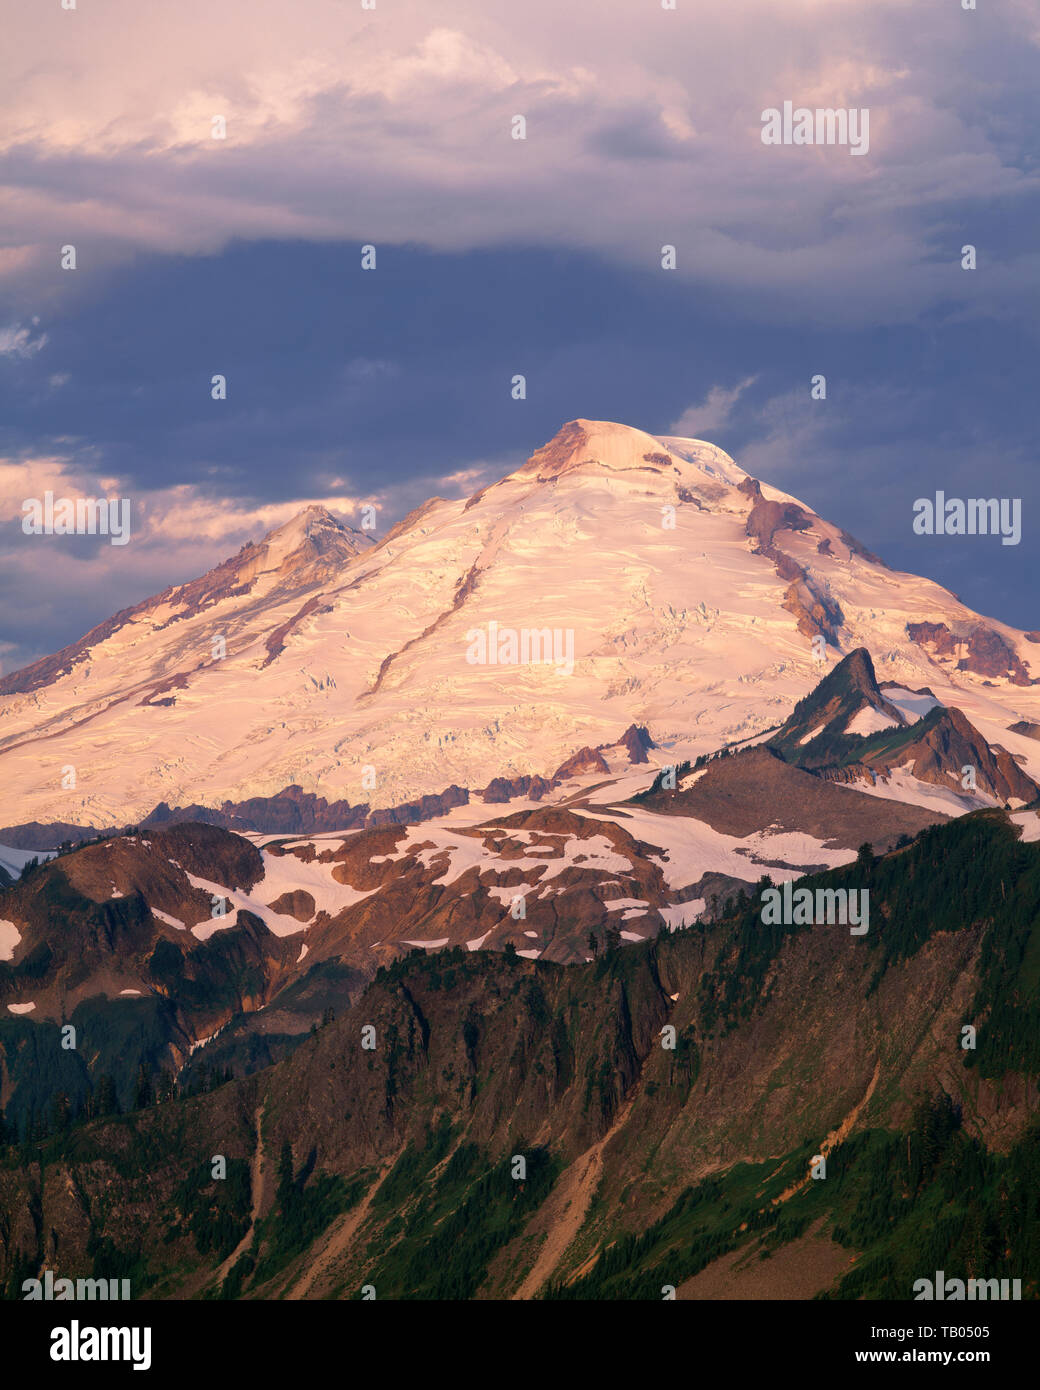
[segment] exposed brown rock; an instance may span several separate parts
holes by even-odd
[[[885,568],[889,568],[882,559],[868,549],[846,530],[841,529],[840,534],[843,542],[851,552],[871,563],[879,565]]]
[[[806,573],[803,578],[792,583],[784,596],[782,607],[797,618],[798,631],[809,638],[819,635],[824,637],[830,645],[839,646],[838,629],[844,624],[844,615],[839,604],[823,593]]]
[[[195,806],[172,809],[162,802],[141,824],[146,826],[185,820],[197,820],[222,825],[230,829],[292,834],[351,828],[364,824],[369,808],[367,804],[352,806],[345,800],[330,802],[314,793],[304,792],[299,785],[292,785],[270,797],[255,797],[239,802],[225,801],[220,810]]]
[[[990,677],[1006,677],[1015,685],[1032,685],[1034,681],[1029,675],[1027,668],[1005,640],[995,631],[980,625],[972,630],[968,639],[968,655],[958,661],[958,669],[972,671]]]
[[[931,646],[935,655],[944,655],[953,654],[956,650],[957,644],[952,632],[945,623],[920,622],[906,624],[906,630],[910,640],[921,646]]]
[[[67,842],[74,843],[84,839],[93,838],[100,833],[97,827],[65,822],[44,823],[34,821],[0,829],[0,843],[13,848],[31,850],[52,850]],[[117,834],[117,830],[105,833]]]
[[[648,762],[647,750],[656,746],[645,727],[632,724],[626,730],[619,741],[620,746],[625,747],[633,764],[643,764]]]
[[[1009,731],[1036,740],[1040,740],[1040,724],[1023,720],[1008,726]],[[4,832],[0,831],[0,842],[4,842],[3,837]]]
[[[758,496],[746,520],[745,529],[748,537],[756,540],[763,549],[771,545],[775,533],[779,530],[802,531],[810,529],[815,521],[803,508],[793,503],[772,501]]]
[[[753,550],[772,561],[779,577],[790,585],[782,601],[782,607],[796,617],[799,631],[807,637],[822,635],[832,645],[838,645],[837,631],[845,621],[839,604],[826,594],[820,582],[792,557],[773,544],[775,533],[780,530],[805,531],[813,526],[815,519],[798,504],[766,500],[762,494],[758,480],[748,477],[738,485],[738,489],[753,500],[745,525],[745,532],[754,543]]]
[[[957,661],[957,669],[968,671],[987,677],[1008,679],[1012,684],[1023,686],[1037,683],[1030,676],[1027,667],[1000,634],[982,624],[977,625],[964,636],[957,635],[944,623],[921,622],[907,624],[907,633],[911,640],[939,656],[955,655],[965,645],[968,653]]]
[[[286,639],[305,618],[315,613],[327,613],[332,611],[331,605],[323,605],[316,596],[311,598],[291,617],[272,631],[265,640],[265,646],[268,654],[261,664],[260,669],[267,667],[279,656],[284,649]]]
[[[867,759],[876,769],[886,771],[910,762],[912,775],[920,780],[960,791],[962,770],[966,766],[974,767],[977,788],[1003,803],[1013,798],[1026,802],[1032,801],[1040,792],[1035,783],[1024,773],[1006,750],[997,746],[991,747],[959,709],[947,707],[917,742],[900,747],[890,760],[879,757]]]
[[[721,833],[743,837],[762,829],[766,822],[780,831],[811,834],[830,847],[844,847],[852,851],[866,840],[890,848],[903,833],[912,836],[924,827],[946,818],[940,813],[833,786],[830,781],[788,763],[766,746],[759,745],[709,762],[704,772],[685,789],[657,792],[642,802],[658,813],[696,817]],[[749,862],[749,877],[757,872]]]
[[[168,690],[188,689],[188,678],[184,673],[179,673],[157,684],[138,701],[139,705],[168,706],[176,703],[175,698],[158,698]]]
[[[519,472],[532,474],[540,481],[546,481],[559,476],[575,464],[577,456],[588,447],[589,434],[577,420],[566,423],[549,442],[534,452]]]
[[[427,794],[414,801],[397,806],[379,809],[370,812],[366,819],[367,826],[376,827],[433,819],[444,814],[453,807],[467,804],[469,800],[469,791],[453,784],[440,794]]]
[[[557,783],[578,776],[594,772],[609,773],[609,766],[598,749],[585,746],[563,762],[553,775],[552,782]]]
[[[309,892],[298,889],[286,892],[270,903],[271,910],[280,914],[289,915],[302,922],[308,922],[315,916],[316,906],[313,896]]]
[[[512,778],[495,777],[479,794],[485,803],[492,804],[505,803],[513,798],[522,796],[532,800],[540,800],[555,786],[555,782],[540,776],[524,775]]]

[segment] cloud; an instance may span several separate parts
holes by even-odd
[[[712,387],[701,405],[688,407],[666,433],[670,435],[687,438],[709,438],[713,432],[723,429],[729,422],[732,409],[743,393],[757,378],[751,375],[729,390],[717,385]]]
[[[9,582],[19,595],[18,605],[5,611],[5,639],[0,645],[4,671],[14,671],[90,629],[100,618],[209,571],[251,540],[255,542],[311,504],[321,504],[348,524],[360,528],[364,505],[375,507],[378,528],[370,534],[377,540],[401,517],[436,494],[450,499],[466,497],[515,466],[480,460],[439,478],[421,477],[361,495],[339,491],[298,497],[280,502],[233,500],[197,486],[183,485],[147,490],[127,486],[123,479],[86,472],[72,458],[42,456],[22,459],[0,458],[0,583]],[[41,499],[48,490],[57,498],[130,498],[130,544],[113,547],[106,537],[25,535],[21,527],[24,499]],[[59,641],[49,640],[58,613],[65,630]]]
[[[18,649],[16,644],[4,640],[0,640],[0,676],[4,675],[6,668],[7,658],[12,654],[17,654]]]
[[[0,328],[0,357],[4,356],[26,360],[41,351],[48,341],[47,333],[43,332],[33,335],[33,329],[19,324],[13,324]]]
[[[204,547],[216,545],[221,559],[247,540],[256,540],[312,504],[322,505],[346,519],[359,516],[362,506],[371,503],[379,507],[386,501],[377,493],[364,497],[341,492],[319,496],[302,496],[280,502],[236,500],[188,483],[144,490],[122,478],[89,473],[70,458],[45,456],[21,459],[0,458],[0,522],[17,522],[19,532],[26,499],[41,499],[48,490],[57,498],[129,498],[131,505],[131,535],[138,553],[148,552],[154,562],[161,547],[181,545]]]
[[[1038,103],[1030,69],[1020,56],[1036,29],[1028,5],[992,13],[980,44],[977,16],[956,14],[937,41],[933,16],[910,0],[804,0],[779,8],[773,0],[744,0],[727,7],[607,7],[580,0],[561,14],[556,0],[529,0],[521,30],[508,0],[456,0],[450,24],[430,24],[427,5],[402,3],[391,17],[334,0],[312,0],[302,27],[280,0],[230,0],[216,16],[208,0],[184,0],[176,6],[96,11],[85,25],[55,6],[29,11],[21,44],[5,54],[6,257],[39,292],[67,286],[71,275],[58,276],[56,248],[69,241],[80,250],[79,290],[139,251],[213,252],[236,238],[284,237],[422,245],[444,252],[519,243],[577,248],[656,272],[662,243],[678,246],[678,275],[715,287],[737,286],[768,308],[834,317],[910,315],[976,288],[950,279],[951,203],[1011,208],[1040,189],[1028,147]],[[762,147],[760,112],[786,99],[871,107],[871,154],[852,160],[843,149]],[[989,286],[987,309],[1021,305],[1022,284]],[[509,138],[516,113],[527,117],[527,140]],[[1002,247],[1002,263],[1013,265],[1032,248]],[[211,138],[215,114],[227,118],[227,139]],[[946,264],[936,261],[936,247],[948,243]]]
[[[0,582],[18,594],[18,603],[5,608],[4,669],[15,670],[86,631],[104,616],[208,571],[250,540],[257,540],[314,501],[359,526],[362,498],[341,494],[299,498],[279,503],[238,503],[184,484],[146,491],[126,485],[120,477],[93,475],[68,458],[44,456],[0,461]],[[23,501],[43,498],[47,491],[59,498],[126,498],[130,499],[130,544],[113,547],[106,537],[27,535],[22,531]]]
[[[450,499],[465,498],[518,465],[480,460],[437,478],[423,476],[362,494],[338,491],[302,495],[278,502],[230,498],[190,483],[143,490],[118,477],[87,473],[69,458],[43,456],[23,459],[0,458],[0,523],[8,523],[7,533],[0,542],[0,554],[30,559],[45,548],[61,563],[62,541],[72,540],[76,565],[88,564],[99,573],[113,563],[125,572],[149,576],[171,570],[171,558],[177,555],[175,582],[187,581],[226,558],[249,540],[257,541],[310,505],[322,505],[348,524],[360,526],[363,507],[374,506],[382,530],[434,494]],[[21,530],[25,500],[42,498],[48,490],[57,499],[128,498],[131,505],[131,545],[112,556],[109,545],[90,538],[88,549],[75,548],[89,538],[24,536]],[[148,594],[164,586],[147,577]],[[330,475],[327,482],[341,489],[345,480]]]

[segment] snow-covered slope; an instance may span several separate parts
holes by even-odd
[[[102,826],[125,824],[165,801],[174,806],[271,795],[294,783],[328,798],[388,807],[449,786],[483,787],[494,777],[550,773],[579,747],[609,744],[633,723],[646,726],[675,762],[775,727],[843,652],[866,646],[881,680],[960,708],[991,743],[1000,743],[1040,777],[1040,742],[1007,731],[1013,721],[1040,721],[1040,688],[1030,685],[1032,646],[1023,633],[974,614],[932,581],[891,571],[802,503],[750,478],[722,451],[704,441],[657,438],[619,423],[574,420],[516,472],[466,501],[432,500],[374,546],[313,508],[210,574],[112,619],[74,647],[0,682],[0,825],[57,820]],[[556,661],[508,664],[514,632],[517,657],[536,655],[546,629],[557,636]],[[829,640],[823,666],[814,660],[812,636]],[[507,662],[476,660],[489,642]]]

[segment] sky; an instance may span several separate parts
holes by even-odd
[[[382,531],[431,495],[464,496],[513,469],[573,417],[619,419],[652,433],[707,437],[754,475],[798,496],[897,567],[934,577],[979,611],[1030,630],[1040,627],[1040,568],[1035,564],[1040,306],[1040,9],[1026,0],[834,0],[623,0],[426,2],[339,0],[180,0],[176,7],[2,0],[0,151],[0,662],[5,673],[65,644],[117,610],[202,572],[315,500],[357,526],[362,505],[375,505]],[[23,534],[23,502],[45,493],[131,498],[132,542]],[[914,535],[914,501],[942,489],[948,496],[1021,498],[1022,541]],[[763,144],[762,112],[784,104],[869,110],[869,147]],[[227,399],[211,399],[213,374],[226,376]],[[826,400],[811,399],[815,374],[826,376]],[[514,375],[526,376],[526,400],[512,399]],[[376,247],[376,269],[362,269],[362,247]],[[962,268],[963,246],[975,246],[976,269]],[[662,268],[662,247],[675,247],[675,269]]]

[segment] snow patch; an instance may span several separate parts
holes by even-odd
[[[34,858],[42,863],[47,860],[56,857],[56,851],[32,850],[26,850],[0,845],[0,866],[15,878],[19,877],[27,863]]]
[[[442,826],[426,823],[414,832],[423,839],[415,842],[414,851],[425,868],[440,867],[445,855],[448,863],[439,877],[433,880],[434,886],[447,886],[471,869],[504,873],[512,869],[540,871],[537,884],[512,886],[508,889],[486,888],[487,892],[501,901],[540,888],[570,867],[606,872],[631,872],[632,864],[617,852],[604,834],[581,838],[573,834],[561,835],[559,848],[537,843],[521,858],[502,861],[493,842],[490,846],[483,841],[499,828],[513,839],[528,844],[533,832],[502,827],[488,827],[486,837],[464,836],[446,832]],[[549,847],[558,857],[551,860],[530,857],[533,851],[544,852]],[[424,841],[433,841],[433,846],[419,851],[417,846]]]
[[[678,781],[677,785],[679,790],[686,790],[691,787],[706,774],[709,769],[707,765],[683,775]]]
[[[677,890],[697,881],[707,872],[718,872],[751,883],[761,876],[760,866],[765,866],[776,882],[799,877],[801,870],[776,868],[775,861],[801,865],[820,864],[834,868],[855,858],[850,850],[832,848],[811,835],[799,832],[759,831],[742,838],[727,835],[692,817],[659,815],[642,807],[625,806],[624,827],[634,838],[659,847],[668,854],[667,859],[651,856],[651,862],[658,864],[669,887]],[[587,815],[580,807],[574,807],[575,814]]]
[[[149,908],[152,915],[168,925],[179,930],[187,930],[185,923],[173,917],[154,907]]]
[[[846,726],[845,733],[863,736],[869,736],[893,727],[901,727],[896,720],[887,715],[873,706],[867,705],[858,711]]]
[[[307,891],[315,901],[315,914],[324,910],[332,916],[378,892],[379,888],[363,891],[337,881],[332,875],[338,861],[319,862],[315,859],[308,864],[293,854],[275,855],[262,851],[264,878],[251,890],[253,894],[263,893],[263,903],[269,904],[288,892],[299,890]],[[303,924],[297,923],[289,931],[276,929],[261,912],[257,912],[276,934],[283,935],[303,929]],[[285,922],[285,914],[272,914],[273,920]]]
[[[13,959],[14,950],[21,939],[21,935],[16,925],[6,920],[0,920],[0,961]]]
[[[1032,843],[1040,841],[1040,816],[1035,811],[1016,813],[1010,816],[1011,821],[1022,828],[1021,838],[1023,842]]]
[[[226,899],[233,910],[192,926],[192,933],[198,940],[205,940],[218,931],[236,925],[239,911],[247,911],[259,918],[275,936],[284,937],[304,931],[307,925],[287,915],[273,911],[268,904],[241,890],[231,889],[188,873],[187,877],[193,886],[202,889],[211,896]],[[304,887],[312,893],[316,881],[306,876],[287,876],[284,872],[272,873],[269,862],[277,857],[264,855],[267,872],[262,884],[275,900],[282,892],[295,887]],[[337,905],[333,910],[352,905],[378,891],[362,892],[347,885],[339,885],[330,877],[323,881],[317,880],[327,899],[333,894],[329,884],[336,890]],[[313,865],[301,865],[305,871]],[[322,867],[331,870],[331,864]]]
[[[684,926],[692,925],[706,906],[705,899],[696,899],[685,903],[660,907],[657,909],[671,933]]]
[[[515,897],[525,898],[528,893],[533,892],[533,886],[521,884],[504,887],[494,885],[488,886],[482,885],[488,896],[498,900],[504,906],[510,907]],[[504,868],[511,867],[515,861],[510,861]]]
[[[879,775],[873,783],[867,780],[850,783],[837,782],[832,785],[882,798],[918,806],[953,817],[962,815],[971,810],[993,805],[993,800],[980,796],[960,795],[947,788],[919,780],[911,774],[912,762],[907,762],[903,767],[893,770],[886,779]]]
[[[922,694],[898,686],[882,688],[882,693],[885,699],[894,706],[912,723],[918,721],[933,709],[940,706],[941,702],[933,696]]]

